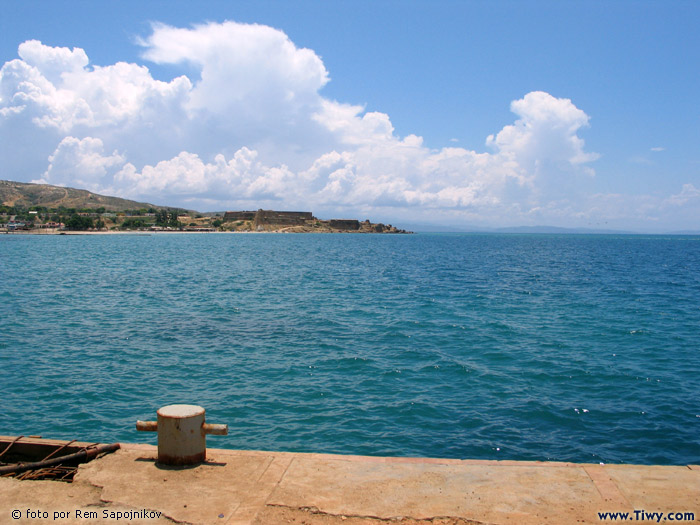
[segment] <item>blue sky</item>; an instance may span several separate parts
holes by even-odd
[[[1,178],[59,184],[203,211],[262,207],[312,209],[319,217],[344,216],[457,227],[535,225],[610,228],[650,231],[700,230],[700,38],[697,33],[700,5],[696,2],[456,1],[354,2],[24,2],[6,2],[0,28],[0,62],[5,64],[0,82]]]

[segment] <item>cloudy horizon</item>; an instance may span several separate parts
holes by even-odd
[[[596,169],[603,155],[587,145],[586,138],[598,119],[576,100],[542,90],[523,91],[517,99],[499,101],[512,115],[496,129],[482,129],[483,147],[471,149],[452,139],[439,148],[427,146],[420,130],[399,136],[389,114],[323,94],[334,75],[316,51],[296,45],[284,31],[266,25],[228,21],[179,26],[152,22],[149,33],[131,43],[140,48],[140,60],[98,65],[90,61],[90,48],[54,46],[33,38],[18,44],[17,57],[7,60],[0,71],[0,129],[2,136],[3,178],[11,180],[68,186],[119,197],[203,211],[268,208],[312,210],[319,217],[373,217],[400,225],[402,221],[448,227],[541,225],[650,231],[700,229],[700,185],[694,172],[661,193],[630,184],[629,192],[607,191]],[[150,69],[163,66],[178,73],[165,80],[156,79]],[[665,146],[648,146],[648,156],[666,155]]]

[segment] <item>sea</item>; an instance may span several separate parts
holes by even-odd
[[[208,436],[208,447],[389,456],[683,465],[700,463],[700,236],[509,234],[159,234],[119,235],[0,235],[0,435],[29,435],[94,442],[156,442],[156,435],[135,430],[135,420],[155,420],[158,407],[183,403],[204,406],[208,422],[228,424],[228,436]]]

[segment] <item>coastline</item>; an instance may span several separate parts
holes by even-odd
[[[47,231],[35,230],[13,231],[0,231],[0,234],[17,235],[140,235],[144,236],[157,235],[190,234],[294,234],[302,234],[306,233],[315,234],[346,234],[369,235],[396,235],[392,232],[373,232],[337,230],[297,231],[286,228],[281,229],[254,231],[182,231],[178,230],[168,231],[139,231],[135,230],[115,231]],[[412,234],[415,232],[404,232],[408,234]]]

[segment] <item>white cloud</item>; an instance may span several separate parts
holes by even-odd
[[[538,91],[529,93],[522,98],[511,103],[511,110],[520,117],[513,125],[505,126],[497,135],[490,135],[487,139],[487,145],[497,148],[502,154],[510,154],[525,171],[528,177],[537,176],[545,162],[568,168],[597,160],[598,154],[584,152],[584,141],[576,134],[583,128],[588,126],[589,117],[568,99],[558,99],[545,92]]]
[[[48,46],[34,40],[19,45],[19,58],[5,63],[0,72],[0,129],[8,141],[2,146],[8,171],[24,174],[25,179],[80,187],[158,203],[215,209],[266,206],[309,209],[340,215],[372,211],[410,220],[461,221],[502,224],[540,220],[585,221],[592,210],[613,213],[615,196],[581,196],[580,191],[593,174],[590,165],[599,155],[586,151],[580,132],[589,125],[589,116],[571,101],[538,90],[510,103],[517,119],[486,138],[486,153],[459,147],[427,148],[419,135],[397,136],[389,115],[322,97],[320,90],[330,79],[322,61],[312,50],[299,48],[282,31],[265,26],[226,22],[179,28],[155,23],[149,36],[141,40],[144,60],[160,64],[183,65],[188,73],[166,82],[155,80],[146,65],[123,63],[92,67],[84,50]],[[675,200],[695,198],[691,186]]]
[[[73,186],[94,191],[101,191],[111,180],[107,180],[107,174],[114,175],[118,168],[122,166],[126,159],[115,151],[110,155],[104,155],[104,146],[101,139],[89,137],[79,139],[69,136],[62,140],[52,155],[48,156],[49,166],[41,179],[31,182],[44,183],[65,186]]]
[[[42,75],[54,84],[60,81],[62,76],[70,72],[81,71],[88,65],[88,58],[84,50],[79,48],[74,48],[71,50],[67,48],[45,46],[40,41],[34,40],[29,40],[19,45],[18,54],[27,65],[35,67]]]
[[[280,202],[284,197],[292,198],[299,189],[299,177],[284,166],[266,166],[258,160],[258,153],[242,147],[228,162],[222,154],[217,155],[212,163],[206,163],[195,154],[184,152],[172,159],[160,162],[154,166],[145,166],[140,172],[131,164],[126,164],[120,172],[116,174],[115,181],[122,186],[128,188],[127,195],[135,197],[141,197],[155,194],[167,197],[181,198],[187,201],[202,199],[220,203],[223,201],[255,204],[259,202]]]
[[[154,25],[152,34],[141,43],[146,49],[143,54],[144,58],[160,64],[173,64],[189,62],[201,70],[201,79],[196,83],[191,95],[191,107],[209,112],[226,111],[232,109],[254,112],[279,109],[289,113],[307,104],[315,105],[318,101],[318,90],[328,82],[328,74],[320,58],[311,50],[297,48],[282,31],[267,26],[243,24],[228,21],[221,24],[198,25],[191,29],[176,28],[160,24]]]
[[[141,41],[144,58],[159,64],[185,64],[199,72],[192,79],[193,84],[183,105],[187,112],[186,138],[180,147],[207,157],[220,153],[231,155],[242,147],[252,148],[277,162],[303,169],[318,156],[333,147],[333,138],[314,118],[325,102],[318,92],[330,79],[320,58],[311,50],[296,47],[283,31],[260,25],[225,22],[200,25],[189,28],[178,28],[156,23],[151,35]]]
[[[153,119],[163,114],[156,114],[175,99],[177,106],[182,105],[184,96],[189,94],[192,85],[186,77],[179,77],[168,83],[154,80],[146,67],[120,62],[111,66],[88,68],[88,57],[82,49],[56,48],[44,45],[37,41],[29,41],[19,45],[19,53],[22,59],[7,62],[0,73],[0,82],[3,108],[25,113],[39,127],[52,127],[65,134],[79,129],[96,128],[115,129],[136,120]]]
[[[676,207],[684,206],[690,203],[696,204],[700,203],[700,189],[696,187],[691,183],[688,183],[683,185],[680,193],[671,196],[664,201],[664,204]]]

